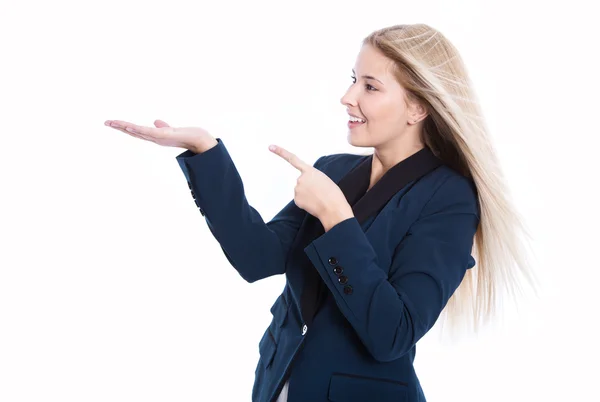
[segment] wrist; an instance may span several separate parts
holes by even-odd
[[[325,212],[320,220],[326,232],[339,223],[354,216],[352,209],[349,204],[338,206],[330,209]]]
[[[189,150],[197,154],[203,153],[217,145],[218,145],[218,141],[215,138],[211,137],[211,138],[200,140],[202,141],[197,141],[192,144],[188,147]]]

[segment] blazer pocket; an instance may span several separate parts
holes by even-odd
[[[368,402],[372,401],[385,402],[399,402],[408,401],[408,384],[404,382],[394,380],[342,373],[333,373],[331,377],[328,396],[328,400],[334,402]]]
[[[271,332],[270,328],[267,328],[261,339],[259,343],[259,347],[260,361],[263,365],[265,369],[270,367],[277,348],[275,341]]]

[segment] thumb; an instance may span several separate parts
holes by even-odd
[[[158,119],[154,121],[154,125],[159,128],[168,127],[170,127],[167,123],[161,120]]]

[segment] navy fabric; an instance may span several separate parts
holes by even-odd
[[[303,250],[328,289],[310,327],[305,327],[300,301],[307,287],[304,265],[293,248],[308,214],[291,201],[267,223],[246,199],[242,180],[221,138],[216,146],[201,154],[186,151],[176,156],[196,203],[229,262],[246,281],[252,282],[278,274],[286,274],[286,286],[271,308],[273,319],[258,342],[260,357],[256,368],[252,402],[269,402],[275,400],[285,381],[289,379],[288,402],[358,401],[426,401],[413,365],[417,343],[434,324],[468,269],[476,265],[471,253],[480,214],[476,189],[472,181],[445,165],[439,166],[419,179],[400,188],[378,212],[361,222],[355,217],[344,220],[311,241]],[[338,184],[368,156],[342,153],[320,157],[314,165]]]

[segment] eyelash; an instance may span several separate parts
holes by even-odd
[[[366,84],[367,90],[370,91],[376,91],[377,89],[369,84]],[[356,81],[356,77],[352,76],[350,77],[353,79],[353,83],[357,82]],[[368,89],[368,87],[372,88],[373,89]]]

